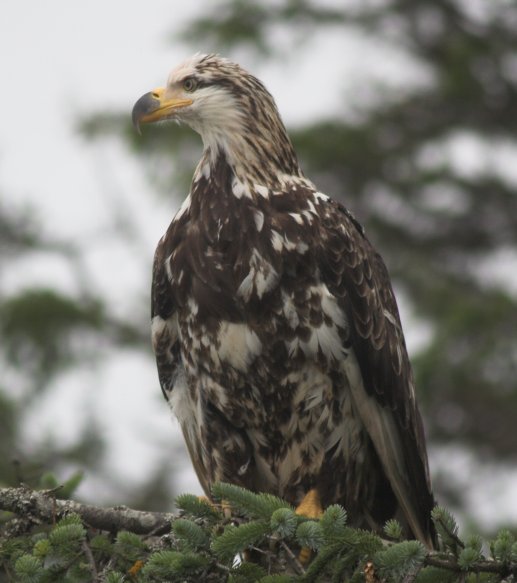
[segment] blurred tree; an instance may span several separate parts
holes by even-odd
[[[30,416],[64,373],[97,367],[112,351],[124,349],[150,352],[147,325],[147,311],[143,301],[141,313],[135,312],[132,321],[114,317],[100,293],[96,292],[83,268],[83,253],[80,241],[64,241],[45,235],[45,225],[36,221],[34,209],[9,207],[5,204],[0,207],[0,279],[3,284],[0,288],[0,401],[0,486],[14,486],[22,482],[31,486],[52,487],[65,480],[78,468],[104,485],[105,491],[118,491],[122,501],[149,508],[165,508],[174,495],[170,490],[171,467],[165,461],[154,474],[145,477],[140,491],[132,491],[106,466],[104,456],[106,443],[94,410],[85,412],[76,436],[64,444],[52,435],[41,435],[36,442],[27,440],[27,423]],[[19,284],[5,285],[6,280],[17,280],[16,273],[30,271],[31,266],[47,263],[51,257],[60,261],[74,283],[75,293],[66,293],[55,287]],[[165,484],[164,473],[169,470],[169,482]],[[99,388],[91,387],[92,393]]]
[[[290,62],[295,68],[318,31],[345,37],[359,32],[383,62],[395,49],[411,61],[412,67],[425,73],[426,81],[413,83],[410,72],[403,86],[374,81],[367,96],[348,87],[346,108],[289,130],[308,176],[325,192],[344,201],[366,227],[372,241],[383,253],[398,289],[433,334],[413,359],[420,397],[425,410],[430,438],[435,444],[462,443],[493,460],[515,460],[517,436],[514,426],[517,409],[517,299],[514,288],[517,259],[517,218],[516,175],[509,166],[516,151],[517,103],[517,4],[510,0],[386,0],[375,2],[322,3],[308,0],[281,0],[265,3],[226,0],[204,6],[204,14],[190,23],[182,38],[196,48],[210,46],[238,59],[244,53]],[[191,172],[200,153],[190,132],[155,128],[129,144],[145,162],[153,161],[152,173],[170,189],[172,175],[163,172]],[[88,136],[128,135],[128,118],[103,114],[84,121],[83,129]],[[335,60],[338,73],[338,53],[321,57]],[[314,83],[325,83],[316,70]]]

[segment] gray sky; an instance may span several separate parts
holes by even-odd
[[[83,3],[64,0],[8,0],[0,3],[0,53],[2,57],[2,89],[0,96],[3,122],[0,137],[0,185],[3,204],[34,208],[48,234],[82,240],[87,248],[86,269],[92,285],[111,301],[112,309],[128,313],[126,288],[146,297],[154,244],[170,219],[176,200],[163,209],[145,187],[145,181],[118,143],[88,145],[76,134],[75,125],[78,114],[111,108],[130,111],[136,98],[165,78],[170,67],[189,52],[184,48],[173,49],[168,41],[171,23],[178,26],[199,7],[199,2],[175,3],[159,0],[144,4],[114,0]],[[179,440],[178,429],[171,424],[169,412],[161,399],[154,365],[151,360],[128,352],[112,355],[96,370],[76,370],[59,378],[51,390],[33,406],[26,419],[27,433],[26,448],[49,432],[65,443],[72,443],[84,421],[84,411],[97,406],[102,413],[98,416],[110,445],[107,463],[128,479],[137,480],[146,473],[144,464],[134,465],[135,458],[150,464],[158,458],[157,443],[165,436]],[[70,294],[75,291],[69,268],[59,259],[37,257],[7,271],[1,287],[8,292],[35,284],[48,285]],[[140,227],[146,251],[137,263],[126,248],[126,242],[108,237],[110,206],[119,202],[111,197],[114,190]],[[183,489],[200,490],[185,458],[178,463],[187,469]],[[85,492],[103,492],[102,486],[85,479]],[[91,386],[102,387],[92,395]]]

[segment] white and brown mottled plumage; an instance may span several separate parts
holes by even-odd
[[[274,101],[261,82],[239,66],[215,55],[196,55],[172,71],[165,88],[144,95],[135,105],[132,116],[136,125],[170,118],[186,123],[202,135],[205,150],[193,177],[191,191],[159,243],[154,260],[152,292],[152,335],[162,390],[179,421],[199,480],[208,495],[214,481],[232,482],[254,490],[272,492],[298,506],[309,490],[316,490],[323,506],[338,502],[346,508],[352,525],[378,530],[392,516],[402,521],[409,534],[432,546],[435,536],[430,518],[433,503],[422,423],[415,399],[413,381],[397,307],[385,265],[350,212],[339,203],[321,193],[304,177]]]

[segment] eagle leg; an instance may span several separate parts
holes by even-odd
[[[296,514],[310,518],[316,519],[321,517],[323,513],[323,509],[321,503],[320,496],[316,488],[312,488],[307,492],[295,511]],[[300,551],[298,559],[304,565],[308,563],[311,557],[311,549],[307,547],[303,547]]]

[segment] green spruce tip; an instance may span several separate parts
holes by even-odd
[[[260,580],[268,574],[263,567],[255,563],[244,561],[232,568],[231,572],[228,577],[228,583],[246,583],[255,582]]]
[[[506,564],[510,563],[512,560],[512,552],[515,539],[512,533],[507,529],[503,529],[498,532],[496,539],[492,542],[491,547],[492,554],[495,559]]]
[[[191,520],[183,518],[177,518],[172,523],[172,530],[177,540],[179,545],[182,550],[190,550],[195,551],[201,549],[208,549],[210,540],[206,531],[200,526]]]
[[[142,560],[148,551],[148,547],[143,541],[141,537],[134,533],[126,531],[121,531],[117,534],[114,546],[114,553],[117,558],[123,562],[125,566],[130,566],[138,560]]]
[[[395,541],[400,541],[403,537],[403,530],[402,526],[398,520],[394,519],[389,519],[385,524],[383,530],[387,537]]]
[[[93,553],[100,556],[100,557],[107,558],[111,556],[113,552],[113,544],[110,540],[106,534],[99,534],[92,537],[90,541],[90,547]]]
[[[466,537],[465,542],[465,547],[468,548],[476,549],[479,553],[481,553],[483,546],[483,540],[481,536],[477,534],[471,534]]]
[[[242,552],[251,546],[259,543],[271,532],[270,521],[260,520],[255,520],[238,526],[232,525],[227,526],[221,535],[214,539],[211,546],[214,553],[223,560],[230,560],[238,554]]]
[[[215,484],[212,488],[212,493],[215,499],[228,503],[239,512],[250,518],[258,518],[270,520],[271,516],[276,509],[283,508],[292,508],[288,503],[281,499],[270,494],[264,493],[257,494],[246,489],[235,485],[220,482]]]
[[[330,569],[331,569],[336,558],[342,553],[343,549],[342,543],[336,543],[338,542],[324,546],[318,553],[309,564],[305,577],[305,581],[317,581],[319,576]]]
[[[480,558],[480,553],[477,549],[470,547],[466,547],[460,551],[457,562],[460,568],[465,571],[468,571],[473,568],[475,564]]]
[[[321,517],[319,521],[324,534],[327,539],[342,537],[346,531],[347,514],[344,508],[339,505],[335,504],[328,507],[327,508]]]
[[[22,583],[35,583],[39,581],[44,572],[42,560],[29,554],[23,554],[15,561],[14,570],[19,582]]]
[[[308,567],[304,580],[317,582],[323,573],[328,574],[331,581],[338,581],[347,580],[344,576],[352,576],[351,582],[357,580],[364,583],[364,575],[361,567],[365,557],[371,557],[383,548],[383,544],[379,536],[369,531],[354,529],[342,525],[342,533],[339,537],[332,535],[325,538],[323,545],[319,548],[318,552]],[[354,574],[359,566],[357,578]]]
[[[295,532],[300,519],[291,508],[279,508],[272,513],[270,522],[271,530],[282,538],[290,538]]]
[[[58,521],[56,525],[57,526],[76,525],[83,526],[82,520],[80,516],[78,514],[74,513],[69,513]]]
[[[109,571],[111,572],[107,573],[105,578],[104,583],[127,583],[127,579],[125,575],[124,574],[117,571]]]
[[[49,539],[46,537],[36,541],[33,548],[32,554],[36,557],[43,559],[51,553],[52,547]]]
[[[91,568],[87,561],[83,558],[75,560],[66,568],[66,575],[57,579],[54,578],[50,580],[57,581],[55,580],[65,583],[83,583],[90,582],[92,578]]]
[[[458,535],[459,530],[456,521],[450,512],[445,507],[436,506],[432,511],[431,516],[437,532],[445,546],[451,550],[456,554],[458,550],[458,546],[459,542]]]
[[[360,553],[364,556],[372,557],[373,556],[384,548],[381,538],[375,533],[369,530],[355,529],[349,528],[345,536],[345,541],[354,552],[356,557],[360,558]]]
[[[191,494],[182,494],[176,497],[175,502],[176,507],[187,515],[197,518],[203,518],[213,520],[220,520],[222,517],[222,513],[213,505],[207,500]]]
[[[296,530],[296,538],[298,543],[303,547],[307,547],[316,550],[320,549],[323,545],[325,541],[324,533],[321,524],[315,521],[310,520],[299,524]]]
[[[170,550],[162,550],[154,553],[150,556],[142,570],[142,574],[151,580],[166,581],[184,580],[182,578],[195,575],[205,569],[209,566],[209,559],[202,555],[190,552],[181,552]]]
[[[403,576],[422,565],[427,555],[427,550],[421,542],[414,540],[404,541],[395,544],[385,550],[376,553],[373,559],[374,564],[379,575],[385,576],[398,577],[402,578]]]
[[[55,559],[68,560],[81,550],[81,546],[86,537],[86,530],[82,524],[80,517],[76,515],[68,515],[59,521],[51,530],[48,535],[48,538],[51,546],[51,550],[48,554],[53,556]]]

